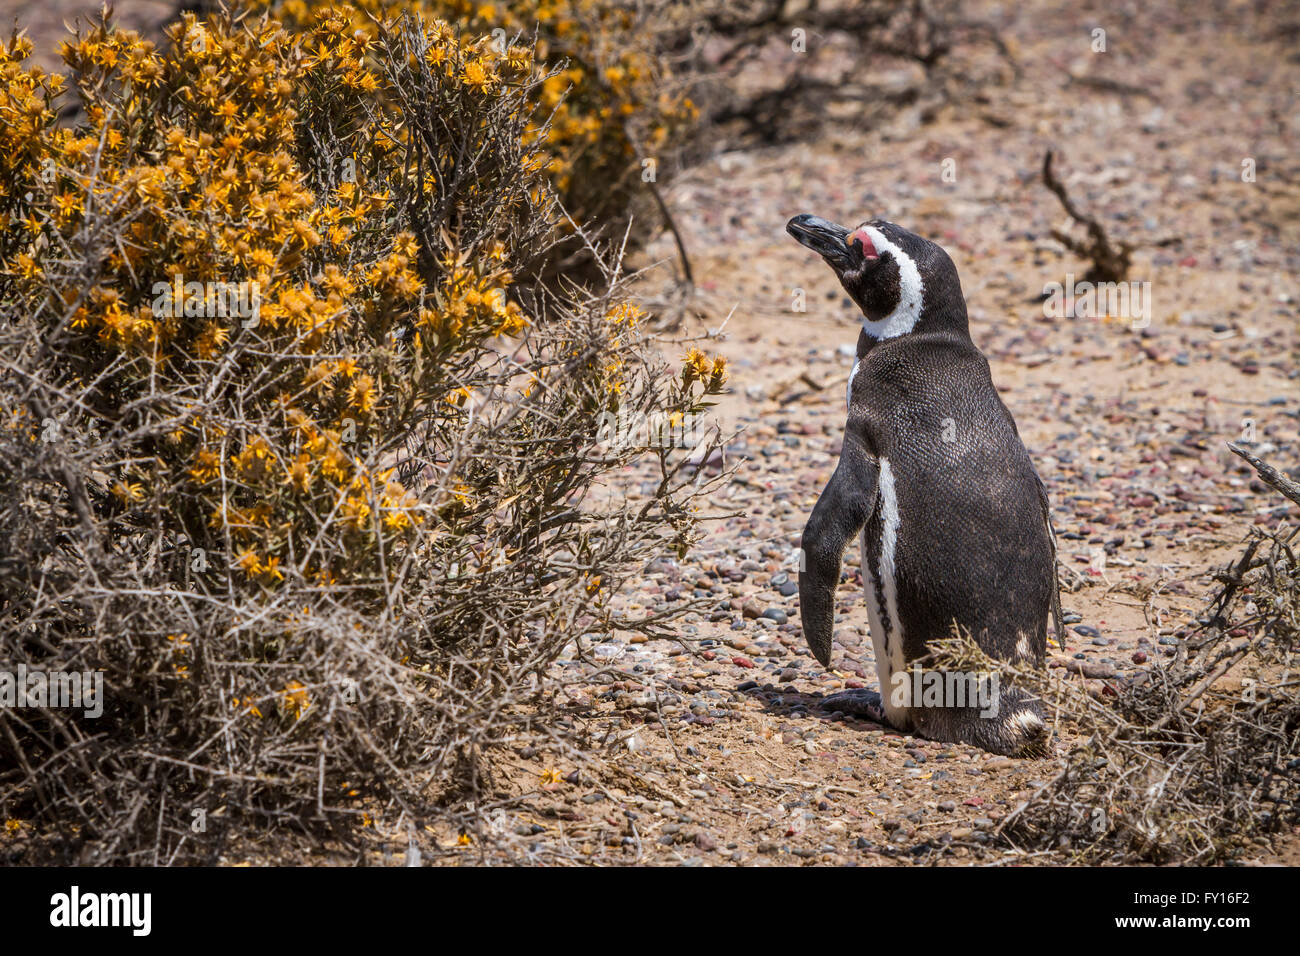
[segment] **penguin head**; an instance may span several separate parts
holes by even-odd
[[[797,241],[821,255],[836,274],[847,293],[863,312],[863,329],[874,339],[885,339],[920,331],[954,330],[968,334],[966,309],[956,268],[943,248],[890,222],[870,219],[853,230],[805,213],[789,220],[786,229]]]

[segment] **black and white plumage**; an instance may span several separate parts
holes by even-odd
[[[955,266],[941,247],[893,224],[875,219],[851,230],[808,215],[793,218],[786,228],[798,241],[822,255],[862,313],[862,329],[848,391],[848,415],[840,460],[802,534],[805,569],[799,580],[803,634],[821,664],[830,666],[835,594],[845,545],[861,536],[862,571],[882,698],[855,691],[830,698],[826,705],[880,716],[897,728],[941,740],[964,741],[997,753],[1018,754],[1041,750],[1049,736],[1038,702],[1003,681],[995,717],[976,707],[923,706],[895,676],[927,653],[929,641],[952,636],[954,624],[970,634],[992,658],[1044,666],[1048,615],[1055,613],[1060,634],[1055,548],[1046,493],[1008,411],[993,385],[988,363],[970,338],[965,302]]]

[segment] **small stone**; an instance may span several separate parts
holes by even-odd
[[[1082,674],[1085,678],[1103,680],[1115,677],[1116,671],[1112,665],[1101,662],[1071,660],[1066,663],[1066,670],[1071,673]]]

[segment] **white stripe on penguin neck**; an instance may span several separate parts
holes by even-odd
[[[863,226],[863,230],[868,234],[878,254],[892,253],[899,269],[900,285],[900,299],[893,311],[883,319],[873,320],[863,317],[863,328],[869,336],[879,340],[895,337],[912,331],[919,319],[924,303],[924,286],[917,266],[913,259],[874,226]]]

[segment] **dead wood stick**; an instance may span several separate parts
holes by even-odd
[[[1248,452],[1238,444],[1228,441],[1228,447],[1232,452],[1245,460],[1254,467],[1260,478],[1295,504],[1300,505],[1300,484]]]

